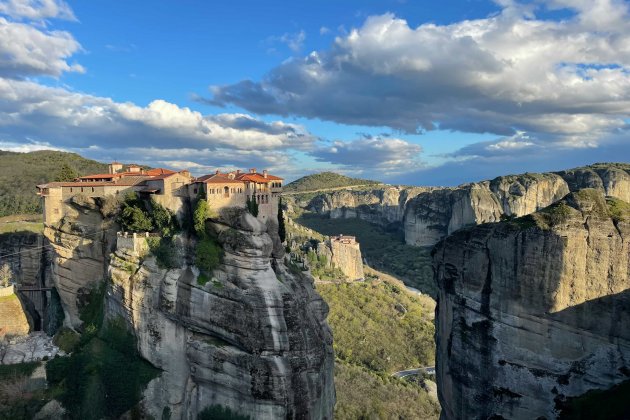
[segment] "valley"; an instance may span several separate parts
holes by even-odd
[[[593,410],[594,399],[608,401],[611,416],[626,415],[619,396],[628,382],[629,339],[621,326],[630,323],[628,301],[630,164],[600,164],[551,174],[524,174],[450,188],[390,186],[335,177],[332,191],[319,180],[302,182],[310,188],[283,197],[283,229],[271,220],[263,222],[246,209],[228,208],[198,217],[199,200],[184,202],[182,213],[174,213],[151,200],[127,197],[118,210],[110,203],[92,198],[72,199],[61,222],[42,226],[36,217],[9,216],[1,221],[0,254],[19,288],[10,310],[25,314],[19,327],[51,335],[55,347],[23,360],[45,370],[50,386],[38,389],[34,400],[19,400],[6,393],[0,395],[0,412],[31,417],[41,410],[64,411],[72,418],[132,415],[175,418],[217,410],[252,418],[445,418],[481,417],[526,418],[530,415],[565,418],[577,410]],[[135,208],[133,223],[151,222],[152,233],[117,233],[131,222],[118,216],[124,207]],[[134,367],[141,381],[130,383],[115,378],[122,362]],[[435,365],[435,375],[396,378],[393,373]],[[34,379],[28,364],[17,364],[21,382],[9,382],[20,389]],[[90,398],[94,389],[106,389],[110,399]],[[25,292],[29,287],[40,289],[38,302]],[[0,355],[9,354],[11,343],[3,341]],[[439,402],[434,397],[436,379]]]

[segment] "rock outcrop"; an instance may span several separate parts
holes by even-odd
[[[555,418],[567,398],[581,395],[592,389],[606,390],[630,377],[630,282],[630,205],[620,200],[605,201],[603,191],[624,195],[624,174],[621,182],[610,182],[603,188],[595,182],[589,185],[600,189],[587,189],[572,193],[557,204],[528,216],[501,223],[493,223],[460,230],[439,243],[434,250],[434,268],[439,290],[436,318],[437,376],[443,419],[476,418],[508,418],[512,419]],[[586,182],[582,178],[570,187]]]
[[[52,251],[52,284],[56,289],[59,295],[65,316],[64,323],[67,327],[76,328],[82,325],[79,315],[79,308],[84,305],[88,296],[92,290],[106,279],[110,252],[114,250],[116,242],[116,225],[102,216],[99,212],[96,203],[87,197],[83,203],[73,203],[73,213],[69,209],[69,214],[56,225],[45,227],[44,234]]]
[[[0,234],[0,253],[3,257],[1,262],[9,264],[13,273],[15,282],[21,285],[31,287],[43,285],[50,276],[49,257],[45,246],[46,242],[43,234],[27,231],[17,232]]]
[[[331,237],[318,244],[316,251],[318,256],[326,256],[329,268],[337,268],[351,281],[364,278],[363,261],[359,244],[354,237],[348,236],[340,235]]]
[[[0,339],[3,339],[7,336],[23,336],[28,334],[32,328],[32,320],[29,319],[25,306],[15,291],[15,287],[12,285],[7,287],[0,287]],[[0,357],[0,363],[2,362]]]
[[[332,334],[326,323],[327,305],[314,291],[311,277],[305,274],[289,272],[283,261],[283,249],[274,226],[270,229],[248,213],[240,211],[209,223],[224,251],[222,262],[205,285],[193,263],[194,243],[183,238],[177,238],[181,267],[172,269],[160,268],[154,257],[141,255],[129,249],[118,249],[112,257],[110,266],[111,284],[108,290],[106,316],[111,317],[122,316],[127,321],[138,338],[139,351],[144,358],[164,372],[148,384],[143,402],[146,412],[158,419],[167,406],[173,418],[192,419],[206,407],[217,404],[256,419],[293,418],[331,419],[334,402]]]

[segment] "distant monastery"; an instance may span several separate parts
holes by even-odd
[[[245,173],[240,170],[227,173],[220,172],[195,178],[186,170],[178,172],[164,168],[146,169],[134,164],[128,165],[125,170],[121,163],[114,162],[109,165],[108,174],[96,174],[83,176],[69,182],[53,182],[37,185],[38,193],[43,199],[44,223],[51,225],[59,222],[71,208],[69,203],[72,198],[79,195],[96,198],[110,195],[123,197],[129,192],[135,191],[142,197],[153,198],[156,202],[180,215],[183,213],[184,203],[189,199],[196,199],[200,193],[204,192],[210,208],[217,211],[227,207],[245,207],[248,197],[258,203],[259,209],[258,218],[262,221],[277,217],[278,200],[282,190],[282,178],[268,174],[266,170],[259,174],[254,168]]]

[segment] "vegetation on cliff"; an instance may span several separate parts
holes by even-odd
[[[324,189],[363,185],[375,185],[382,184],[381,182],[370,180],[357,178],[353,178],[331,172],[322,172],[316,174],[305,176],[294,181],[284,186],[282,191],[289,192],[301,192],[314,191]]]
[[[335,409],[335,418],[340,420],[369,419],[438,419],[440,411],[439,403],[428,396],[427,392],[417,385],[387,375],[377,374],[363,367],[338,361],[335,366],[335,382],[337,393],[337,401]]]
[[[434,339],[433,312],[434,308],[432,300],[408,292],[403,285],[378,279],[370,280],[374,276],[370,274],[367,281],[333,284],[316,284],[317,290],[330,307],[328,322],[333,330],[335,351],[338,358],[349,363],[363,366],[374,371],[389,373],[405,369],[424,366],[432,366],[434,362]]]
[[[328,321],[333,331],[335,352],[337,356],[335,375],[337,402],[335,409],[335,418],[342,419],[371,418],[438,418],[439,404],[434,400],[418,385],[391,377],[392,372],[415,367],[432,366],[434,361],[433,320],[434,302],[429,298],[413,294],[407,291],[401,282],[392,279],[388,276],[368,269],[366,282],[327,284],[316,284],[317,290],[330,307]]]
[[[50,393],[61,402],[71,419],[88,419],[117,418],[130,410],[137,411],[142,392],[148,382],[159,372],[137,354],[135,338],[121,318],[107,320],[103,320],[104,286],[93,290],[81,310],[81,318],[84,323],[83,331],[79,341],[71,355],[67,357],[57,357],[49,361],[46,366],[47,379],[50,385]]]
[[[19,153],[4,151],[0,151],[0,166],[3,170],[0,174],[0,217],[15,214],[29,214],[42,213],[40,198],[36,194],[35,185],[57,180],[63,177],[67,177],[69,173],[84,175],[90,173],[102,173],[108,169],[105,164],[84,158],[76,154],[56,151],[39,151],[27,153]]]

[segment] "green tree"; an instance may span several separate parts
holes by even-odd
[[[278,232],[281,242],[285,243],[286,237],[286,230],[283,212],[282,203],[282,199],[280,196],[278,203],[278,211],[277,215],[278,219]]]
[[[143,211],[139,208],[134,206],[125,206],[119,217],[119,221],[124,231],[141,232],[151,231],[153,228],[153,224],[150,217]]]
[[[168,237],[172,236],[176,232],[178,228],[178,224],[175,216],[172,211],[164,207],[158,203],[154,200],[152,200],[152,212],[151,214],[153,221],[154,226],[158,229],[163,236]]]
[[[259,208],[258,204],[254,195],[250,196],[247,196],[246,203],[247,210],[254,216],[257,217],[259,213]]]
[[[198,199],[193,215],[194,229],[198,237],[202,239],[207,237],[207,231],[206,233],[205,223],[208,216],[208,202],[204,199]]]
[[[63,182],[72,181],[78,177],[79,177],[79,174],[71,167],[68,164],[64,163],[60,168],[55,178],[55,181],[59,182]]]
[[[215,269],[220,263],[221,248],[212,238],[204,238],[197,245],[195,263],[201,271],[208,273]]]

